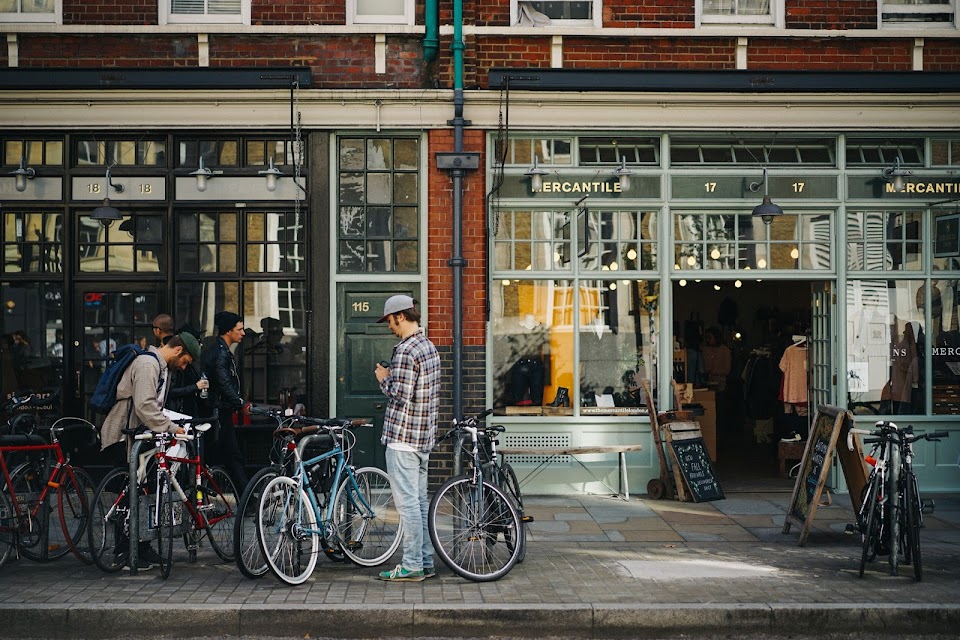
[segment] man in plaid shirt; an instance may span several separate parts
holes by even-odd
[[[383,317],[378,322],[387,322],[389,329],[401,340],[395,347],[389,369],[378,363],[375,373],[382,391],[388,398],[382,441],[387,446],[386,463],[394,498],[403,528],[402,539],[403,552],[402,561],[396,568],[379,574],[380,579],[391,581],[420,581],[435,575],[433,549],[427,529],[429,500],[427,485],[429,454],[434,445],[440,393],[440,358],[434,345],[424,334],[419,324],[421,316],[411,296],[395,295],[386,300]]]

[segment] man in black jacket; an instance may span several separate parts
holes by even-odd
[[[246,486],[248,479],[243,466],[243,461],[237,440],[234,419],[235,413],[248,414],[250,404],[241,397],[238,369],[230,347],[233,343],[239,343],[244,337],[244,324],[240,315],[227,311],[221,311],[214,316],[214,322],[218,336],[215,343],[205,351],[202,357],[203,370],[209,379],[209,402],[219,413],[218,440],[213,450],[217,452],[217,458],[226,468],[238,489]]]

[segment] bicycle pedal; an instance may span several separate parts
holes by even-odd
[[[215,505],[211,503],[207,503],[197,507],[198,512],[199,511],[209,511],[213,509],[214,509]]]
[[[533,522],[535,521],[533,516],[528,515],[524,515],[523,517],[522,515],[521,521],[524,523],[528,523]]]
[[[935,501],[932,499],[921,499],[921,512],[924,514],[933,514],[935,511]]]
[[[844,533],[848,535],[852,535],[858,532],[856,525],[852,524],[847,524],[845,528]]]

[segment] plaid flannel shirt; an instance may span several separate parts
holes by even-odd
[[[388,397],[382,440],[384,444],[392,442],[405,443],[422,452],[428,452],[434,447],[439,402],[441,365],[439,355],[433,343],[419,330],[395,346],[389,375],[380,382],[381,391]]]

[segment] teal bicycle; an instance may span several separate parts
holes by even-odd
[[[337,419],[326,420],[300,417],[297,421],[315,428],[317,433],[304,436],[299,445],[291,440],[286,446],[289,454],[293,456],[293,475],[279,475],[266,484],[260,497],[257,519],[257,535],[261,551],[270,569],[281,581],[291,585],[302,584],[311,576],[323,543],[325,552],[329,552],[327,546],[338,547],[349,560],[361,566],[372,567],[384,563],[395,553],[401,542],[401,523],[393,497],[389,475],[374,466],[357,469],[347,463],[347,454],[356,440],[351,428],[362,425],[353,421]],[[330,480],[333,498],[323,505],[312,477],[331,460],[335,460],[335,469]],[[301,453],[310,445],[308,438],[332,438],[332,448],[319,455],[303,460]],[[300,433],[308,434],[309,426]]]

